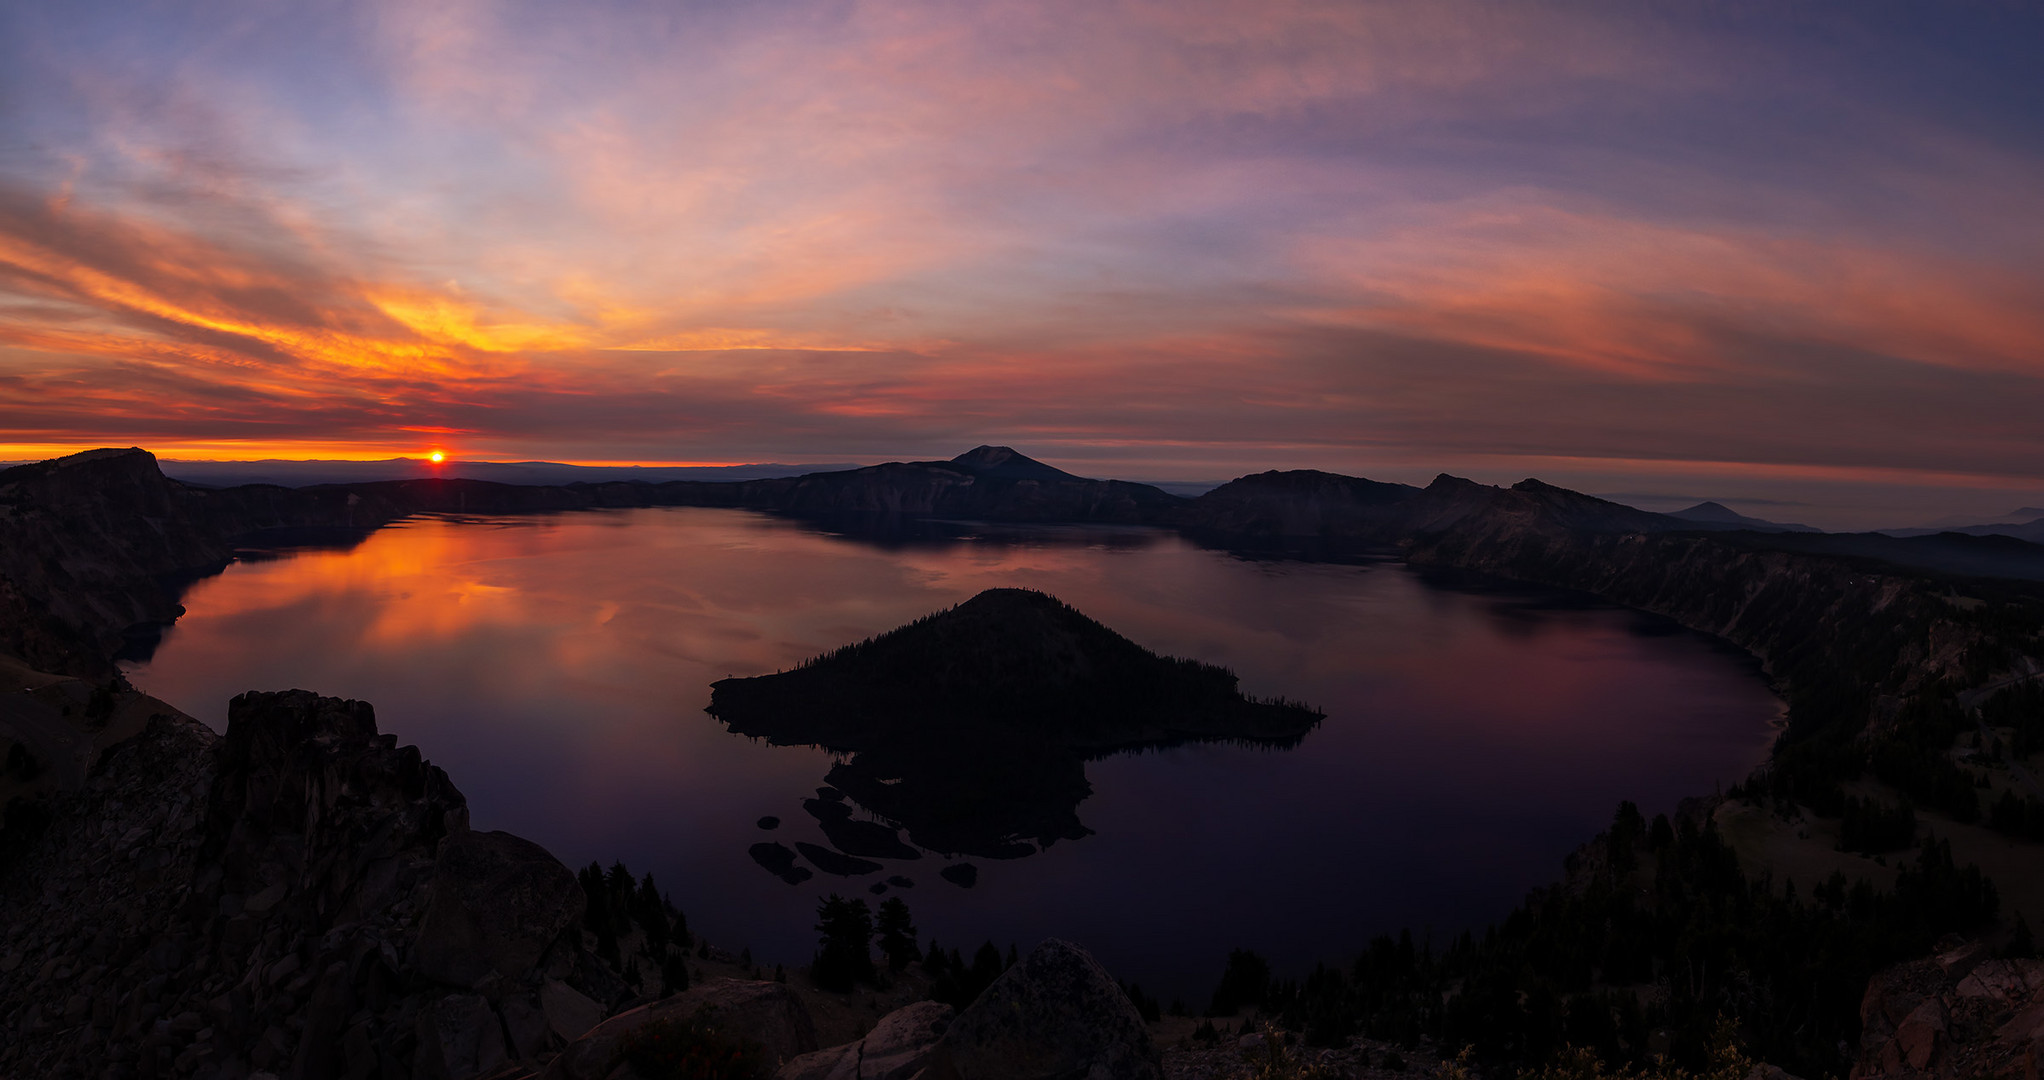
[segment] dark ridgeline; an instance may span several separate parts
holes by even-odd
[[[1240,551],[1335,556],[1374,552],[1576,589],[1668,615],[1704,631],[1678,610],[1703,594],[1723,594],[1707,582],[1673,581],[1645,602],[1609,572],[1616,553],[1628,578],[1645,562],[1749,562],[1764,554],[1800,558],[1821,577],[1873,571],[2044,581],[2044,547],[2011,536],[1950,533],[1920,536],[1762,531],[1748,519],[1650,513],[1531,480],[1502,489],[1442,474],[1424,489],[1307,470],[1246,475],[1190,501],[1143,484],[1075,477],[1004,447],[982,446],[948,461],[900,462],[802,476],[741,481],[602,482],[547,486],[455,479],[420,479],[289,488],[262,484],[212,490],[167,479],[147,451],[104,449],[0,471],[0,649],[46,671],[103,677],[118,653],[146,653],[154,634],[183,612],[177,601],[183,583],[220,569],[251,545],[355,542],[386,523],[417,513],[493,514],[668,506],[745,508],[819,523],[854,537],[882,540],[947,536],[944,521],[1032,524],[1144,525],[1173,528],[1203,544]],[[1652,538],[1644,550],[1626,539]]]
[[[708,711],[734,731],[782,745],[818,745],[852,756],[830,769],[825,797],[804,803],[836,845],[848,854],[901,858],[915,855],[883,826],[852,820],[843,795],[908,830],[910,840],[933,851],[997,858],[1027,855],[1037,846],[1088,835],[1075,810],[1090,791],[1083,762],[1108,754],[1199,741],[1233,741],[1280,747],[1296,745],[1323,716],[1299,704],[1244,698],[1232,673],[1221,667],[1153,654],[1046,594],[1022,589],[992,589],[955,607],[777,674],[716,682]]]

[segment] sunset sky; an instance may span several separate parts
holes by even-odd
[[[1844,526],[2044,503],[2044,15],[2035,3],[1046,2],[178,3],[0,0],[0,459],[37,457],[95,445],[140,445],[172,458],[451,456],[591,462],[857,461],[950,455],[981,442],[1006,443],[1079,472],[1150,479],[1219,479],[1270,467],[1314,467],[1422,483],[1440,469],[1500,482],[1531,475],[1603,493],[1748,499],[1747,512]]]

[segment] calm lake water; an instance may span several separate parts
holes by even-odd
[[[1202,1006],[1230,947],[1255,947],[1290,975],[1406,925],[1438,939],[1499,917],[1630,798],[1650,814],[1744,776],[1764,755],[1781,707],[1747,657],[1655,618],[1534,589],[1437,584],[1397,563],[1348,565],[1246,560],[1149,530],[969,530],[950,540],[879,545],[737,510],[657,509],[476,520],[414,519],[380,530],[355,548],[244,559],[187,592],[188,613],[130,678],[222,730],[229,698],[243,690],[301,688],[374,702],[381,728],[421,747],[469,798],[474,826],[529,836],[572,866],[621,858],[671,892],[697,932],[768,963],[808,961],[816,901],[901,874],[920,930],[955,948],[1063,936],[1084,943],[1119,976]],[[972,889],[939,878],[948,859],[932,851],[866,876],[783,883],[747,856],[760,840],[826,842],[803,806],[834,763],[826,752],[734,737],[703,711],[713,679],[768,673],[956,603],[995,585],[1043,589],[1150,649],[1230,666],[1252,696],[1282,695],[1324,708],[1327,720],[1291,751],[1200,744],[1091,762],[1079,818],[1094,834],[1014,860],[980,860]],[[754,823],[768,814],[785,823],[769,834]]]

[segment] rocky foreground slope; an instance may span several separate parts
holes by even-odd
[[[1159,1076],[1155,1052],[1135,1010],[1112,979],[1077,946],[1048,942],[961,1014],[933,1002],[909,1007],[855,1042],[821,1052],[804,1002],[783,983],[720,980],[647,1001],[587,947],[582,885],[544,849],[511,834],[469,830],[465,802],[443,772],[377,730],[369,705],[292,691],[236,697],[224,737],[175,712],[155,715],[141,734],[111,749],[82,789],[59,796],[41,836],[0,875],[0,907],[8,926],[0,961],[0,1076],[149,1077],[460,1080],[471,1077],[619,1080],[641,1075],[622,1059],[634,1032],[664,1024],[709,1022],[756,1047],[763,1066],[790,1080],[890,1075],[969,1076]],[[910,1069],[873,1070],[881,1058]]]

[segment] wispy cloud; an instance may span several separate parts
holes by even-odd
[[[132,14],[87,4],[10,11],[0,50],[0,261],[0,420],[14,444],[115,441],[414,448],[427,436],[503,456],[619,459],[884,456],[994,437],[1202,472],[1228,462],[1362,468],[1388,460],[1733,463],[1742,468],[2043,477],[2044,225],[2027,207],[2044,179],[2044,149],[2019,121],[2024,78],[2004,11],[1958,12],[1934,28],[1844,5],[1793,18],[1765,7],[1684,11],[1535,3],[764,3],[560,5],[394,1],[299,12],[233,4]]]

